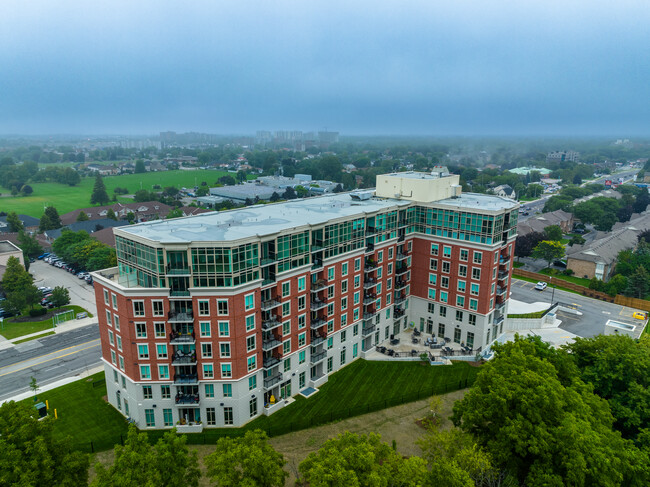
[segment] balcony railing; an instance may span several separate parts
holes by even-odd
[[[403,316],[404,316],[405,312],[403,309],[399,308],[395,308],[394,310],[394,314],[393,315],[395,319],[400,318]]]
[[[407,259],[409,257],[408,254],[401,253],[397,253],[396,258],[398,261]]]
[[[321,318],[316,318],[318,319],[312,319],[310,325],[310,327],[312,330],[317,329],[325,325],[326,323],[326,321],[325,320]]]
[[[264,351],[268,351],[273,349],[282,344],[283,343],[275,338],[271,338],[269,339],[263,339],[262,344],[262,350]]]
[[[327,284],[324,280],[321,280],[317,281],[311,285],[311,292],[316,293],[327,288]]]
[[[499,295],[505,295],[507,288],[506,287],[502,287],[498,286],[496,290],[496,294]]]
[[[324,301],[316,300],[310,303],[310,307],[311,311],[317,311],[326,307],[328,302]]]
[[[264,378],[264,386],[265,388],[269,388],[282,381],[282,375],[281,373],[277,373],[277,374]]]
[[[397,280],[396,279],[394,286],[394,290],[399,290],[403,289],[408,285],[407,281]]]
[[[171,345],[182,344],[195,344],[195,336],[194,332],[188,333],[183,333],[172,331],[169,335],[170,343]]]
[[[363,305],[368,305],[373,304],[376,300],[376,296],[372,295],[374,296],[364,296],[363,303]]]
[[[364,289],[369,289],[377,285],[377,281],[373,279],[367,279],[365,280],[364,281]]]
[[[500,265],[504,265],[508,263],[510,261],[510,257],[508,256],[501,256],[499,259],[499,263]]]
[[[174,377],[174,383],[177,384],[194,384],[198,383],[198,375],[196,374],[175,374]]]
[[[370,226],[366,228],[366,235],[371,235],[376,233],[376,228]]]
[[[311,338],[311,342],[310,342],[312,346],[316,346],[324,342],[325,341],[325,337],[317,333],[312,333]]]
[[[404,303],[406,301],[406,297],[403,297],[401,296],[394,299],[394,304],[397,305]]]
[[[200,400],[200,395],[198,394],[187,394],[177,393],[175,397],[175,404],[198,404]]]
[[[262,267],[273,264],[276,262],[276,258],[274,256],[270,256],[261,260],[261,265]]]
[[[395,273],[396,275],[400,275],[405,273],[409,270],[408,266],[404,266],[396,268]]]
[[[315,364],[326,358],[327,354],[327,351],[320,351],[322,352],[315,353],[311,353],[310,356],[310,362],[311,364]]]
[[[196,365],[197,360],[197,356],[195,352],[187,354],[182,353],[178,352],[172,355],[172,366],[191,365]]]
[[[500,311],[505,307],[505,303],[503,302],[497,302],[495,306],[495,310]]]
[[[271,356],[267,357],[263,357],[263,367],[266,368],[270,368],[276,365],[280,362],[280,359],[276,356]]]
[[[366,255],[374,252],[374,245],[372,244],[368,244],[365,250]]]
[[[168,266],[166,270],[166,274],[169,275],[189,275],[190,271],[189,267],[172,267]]]
[[[168,320],[170,323],[179,322],[193,322],[193,311],[181,312],[170,311],[168,314]]]
[[[508,271],[499,271],[498,274],[498,279],[501,280],[502,280],[508,277],[509,273]]]
[[[276,315],[271,315],[271,316],[267,318],[262,320],[262,329],[265,330],[269,330],[273,329],[281,324]]]
[[[363,315],[363,319],[365,320],[372,319],[377,313],[377,311],[371,310],[367,312],[364,312]]]
[[[362,327],[362,335],[365,336],[370,334],[374,332],[377,326],[373,325],[372,326]]]
[[[494,320],[494,324],[497,325],[502,324],[500,323],[504,322],[504,316],[500,316]]]
[[[279,301],[272,299],[264,301],[261,304],[261,310],[264,311],[269,311],[281,305]]]
[[[170,290],[170,297],[188,297],[190,296],[190,292],[186,290]]]

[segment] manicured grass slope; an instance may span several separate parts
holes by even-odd
[[[36,183],[31,185],[34,190],[33,194],[27,197],[0,197],[0,210],[7,212],[14,211],[20,214],[26,214],[37,218],[41,218],[45,206],[55,206],[60,215],[79,208],[91,207],[90,198],[94,184],[95,177],[84,178],[77,186],[72,187],[56,183]],[[187,171],[181,170],[171,171],[153,172],[141,174],[132,174],[116,176],[108,176],[103,178],[109,197],[113,195],[113,188],[118,187],[126,187],[131,194],[142,188],[152,192],[152,185],[159,185],[163,188],[168,186],[183,187],[194,187],[195,181],[199,185],[204,181],[210,186],[214,186],[219,177],[230,174],[224,171],[208,170]],[[132,202],[132,199],[118,198],[121,202]],[[7,190],[1,189],[2,194],[7,194]]]
[[[0,328],[0,335],[10,340],[22,336],[50,329],[53,329],[52,318],[41,321],[27,322],[13,322],[14,318],[6,318]],[[59,310],[55,310],[57,313],[72,310],[76,313],[85,312],[85,309],[76,305],[68,305],[63,307]],[[88,316],[92,317],[91,312]]]

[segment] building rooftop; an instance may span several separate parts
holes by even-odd
[[[163,243],[174,243],[234,241],[258,236],[269,235],[296,228],[327,223],[332,220],[343,219],[366,213],[372,213],[398,206],[409,206],[412,201],[386,198],[352,199],[353,193],[340,193],[335,195],[293,200],[269,205],[256,205],[230,211],[212,212],[185,218],[148,222],[115,229],[115,234],[142,238]],[[516,207],[517,203],[507,199],[490,195],[474,194],[463,194],[459,197],[440,200],[434,204],[463,210],[474,209],[497,211]]]
[[[17,252],[22,252],[22,250],[18,247],[9,241],[7,240],[3,240],[5,241],[0,241],[0,253]]]

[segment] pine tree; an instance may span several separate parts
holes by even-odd
[[[90,202],[91,204],[104,205],[108,203],[110,199],[107,193],[105,185],[102,178],[100,174],[97,174]]]
[[[636,298],[643,299],[650,289],[650,276],[644,266],[639,266],[635,272],[628,277],[628,285],[625,294]]]
[[[6,219],[9,226],[9,232],[19,232],[24,228],[23,223],[18,216],[16,212],[8,212]]]
[[[80,211],[80,212],[77,217],[76,221],[78,222],[83,221],[88,221],[89,219],[88,215],[83,211]]]
[[[61,228],[62,224],[58,212],[55,207],[50,206],[46,208],[44,214],[41,218],[39,228],[41,232],[47,230],[49,230]]]

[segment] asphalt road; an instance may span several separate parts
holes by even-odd
[[[607,320],[611,319],[637,325],[641,322],[632,317],[633,309],[614,304],[593,299],[569,292],[556,289],[554,293],[551,285],[543,291],[538,291],[533,289],[536,284],[516,279],[513,279],[511,288],[512,292],[511,298],[528,303],[539,302],[548,302],[550,307],[551,300],[572,306],[583,314],[581,316],[560,311],[556,315],[562,322],[561,328],[581,337],[588,338],[603,333]]]
[[[35,377],[39,385],[44,385],[66,377],[71,377],[100,364],[101,352],[98,323],[82,328],[29,341],[6,350],[0,350],[0,400],[11,397],[28,390],[31,377]]]
[[[56,286],[65,286],[69,291],[72,304],[78,305],[89,311],[95,316],[97,312],[93,286],[88,284],[83,280],[68,272],[39,260],[31,264],[29,272],[33,275],[35,286],[48,286],[53,288]]]
[[[554,195],[551,194],[545,194],[538,200],[530,202],[521,202],[520,212],[518,216],[518,221],[521,222],[525,221],[529,218],[536,216],[536,212],[541,212],[545,204],[547,199]],[[523,215],[522,211],[528,211],[530,215]]]

